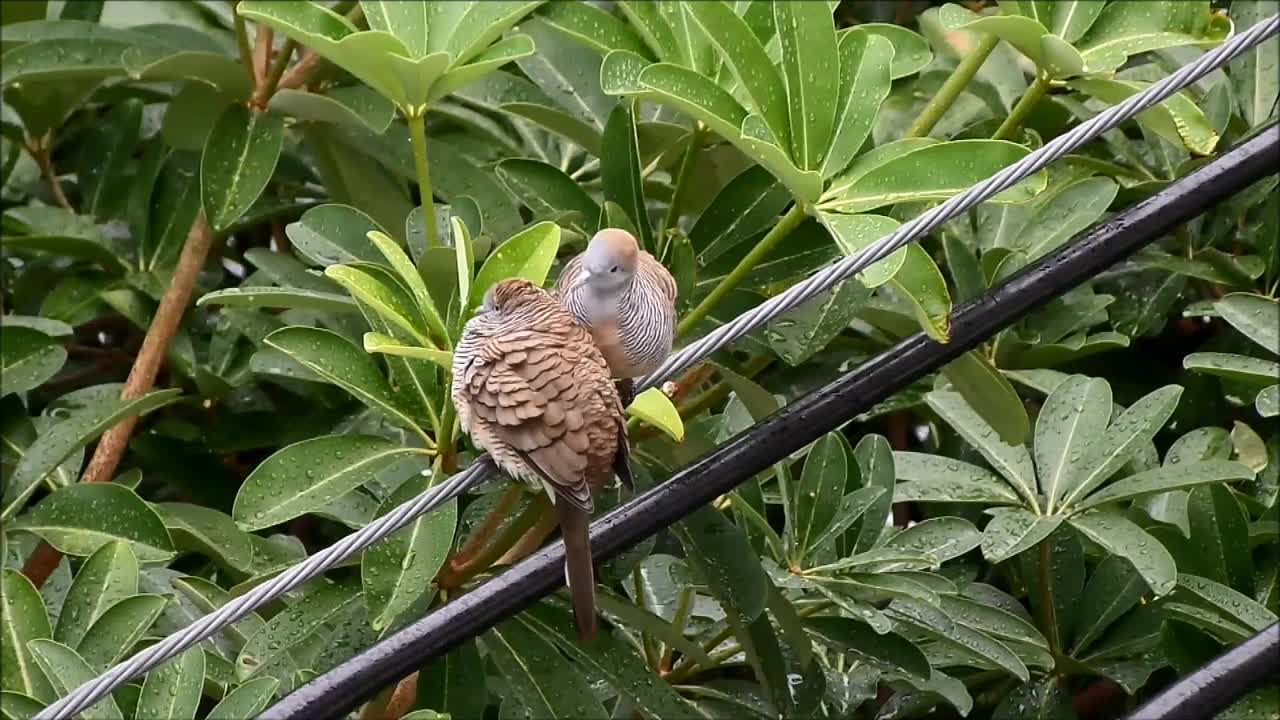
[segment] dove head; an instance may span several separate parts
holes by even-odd
[[[511,278],[497,283],[486,292],[480,311],[485,313],[492,312],[508,315],[520,307],[528,303],[536,303],[546,297],[545,291],[529,281],[521,278]]]
[[[629,233],[620,229],[608,228],[600,231],[592,238],[582,256],[580,282],[600,294],[612,294],[623,290],[630,285],[634,277],[639,256],[639,248],[635,238]]]

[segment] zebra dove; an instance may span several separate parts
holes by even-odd
[[[620,229],[606,228],[595,234],[585,251],[568,262],[557,281],[556,290],[564,307],[590,330],[614,377],[621,379],[619,386],[625,407],[633,398],[633,379],[655,370],[671,352],[676,324],[677,285],[668,270],[649,253],[641,250],[632,234]]]
[[[514,279],[499,282],[486,295],[483,305],[466,325],[453,357],[452,397],[461,425],[476,445],[488,451],[500,469],[512,477],[546,489],[555,507],[566,549],[565,569],[579,637],[585,641],[595,637],[594,578],[587,528],[593,508],[592,491],[606,483],[613,472],[629,484],[626,426],[623,406],[609,375],[607,364],[588,333],[551,295],[526,280]]]

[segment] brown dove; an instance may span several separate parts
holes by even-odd
[[[634,237],[624,229],[606,228],[593,235],[585,251],[568,262],[557,281],[556,291],[566,309],[590,330],[614,377],[620,379],[624,405],[629,405],[633,394],[632,380],[656,369],[671,352],[676,324],[677,287],[673,277],[653,255],[640,249]]]
[[[556,510],[566,550],[566,574],[579,637],[586,641],[595,637],[594,576],[587,529],[593,508],[592,491],[604,485],[615,471],[628,484],[626,423],[623,406],[609,375],[607,363],[587,332],[551,295],[525,279],[502,280],[489,291],[476,315],[467,323],[453,355],[452,397],[461,425],[477,446],[487,450],[503,473],[546,489]]]

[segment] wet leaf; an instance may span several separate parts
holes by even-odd
[[[3,591],[0,595],[0,631],[4,633],[0,647],[0,687],[46,702],[55,699],[54,688],[46,677],[28,643],[34,640],[51,638],[52,631],[44,602],[38,591],[25,576],[15,570],[5,568],[0,575],[0,581]]]
[[[658,388],[650,388],[637,396],[627,410],[629,416],[636,417],[661,430],[678,443],[683,440],[685,432],[683,422],[678,411],[667,396]]]
[[[432,583],[453,545],[458,513],[456,500],[451,500],[393,533],[384,540],[366,550],[361,559],[361,574],[370,624],[377,631],[392,625],[397,617],[413,606],[423,594],[433,592]],[[403,483],[383,501],[377,513],[380,517],[418,496],[431,485],[431,474],[418,473]]]
[[[483,263],[472,284],[466,312],[461,317],[469,318],[472,310],[480,305],[486,292],[501,280],[516,277],[525,279],[540,286],[544,283],[560,245],[561,233],[559,226],[550,222],[541,222],[513,236],[496,248]]]
[[[199,646],[190,648],[175,658],[170,660],[147,673],[144,680],[136,711],[138,717],[170,718],[174,720],[194,719],[200,702],[205,671],[205,658],[203,650]]]
[[[221,563],[226,568],[241,568],[249,566],[252,560],[253,548],[248,535],[239,528],[230,516],[212,508],[188,503],[157,503],[152,506],[158,512],[178,549],[198,552]]]
[[[1164,595],[1171,591],[1176,583],[1176,568],[1173,558],[1159,542],[1131,521],[1120,515],[1099,510],[1090,510],[1070,518],[1069,522],[1074,528],[1109,552],[1127,559],[1134,567],[1157,596]]]
[[[164,596],[153,594],[136,594],[121,599],[107,607],[88,628],[75,649],[95,672],[102,673],[124,658],[146,634],[165,608],[167,601]]]
[[[592,718],[603,720],[608,716],[582,674],[563,672],[561,656],[555,645],[516,617],[497,626],[481,637],[481,642],[491,660],[508,683],[511,693],[536,717],[561,718]]]
[[[1035,514],[1023,508],[999,508],[989,511],[993,518],[985,527],[981,544],[983,556],[988,562],[998,563],[1018,555],[1033,547],[1049,536],[1062,523],[1063,517],[1059,515],[1043,516]]]
[[[274,173],[283,146],[284,132],[283,116],[272,112],[251,110],[239,105],[232,105],[226,109],[214,126],[206,140],[200,168],[202,206],[207,220],[215,231],[223,231],[250,208],[262,193]]]
[[[276,678],[260,677],[247,681],[228,693],[221,701],[211,709],[207,717],[210,720],[233,720],[237,718],[252,717],[264,709],[275,696],[280,683]]]
[[[35,389],[53,377],[66,364],[67,352],[55,339],[35,329],[16,326],[6,326],[0,333],[0,375],[3,379],[0,395],[19,394]]]
[[[29,640],[29,647],[37,662],[54,687],[57,697],[65,696],[82,685],[95,679],[96,674],[75,651],[55,641],[44,639]],[[81,716],[87,720],[122,720],[123,716],[114,699],[108,696],[86,709]]]
[[[334,622],[363,604],[363,593],[357,589],[357,585],[350,580],[340,583],[330,583],[323,580],[310,585],[300,593],[299,597],[252,636],[236,658],[235,671],[238,680],[247,680],[278,662],[294,648],[322,629],[328,623]]]
[[[66,555],[89,556],[103,545],[114,540],[127,542],[140,563],[165,562],[174,556],[174,548],[168,533],[158,515],[130,489],[114,483],[73,484],[59,489],[36,504],[34,508],[12,522],[9,529],[34,533]]]
[[[103,545],[86,560],[77,572],[64,600],[53,639],[77,650],[82,639],[95,621],[112,605],[124,598],[138,592],[138,561],[128,543],[113,540]]]

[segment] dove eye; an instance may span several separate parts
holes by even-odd
[[[616,273],[617,272],[619,268],[615,265],[610,268],[610,272],[612,273]]]

